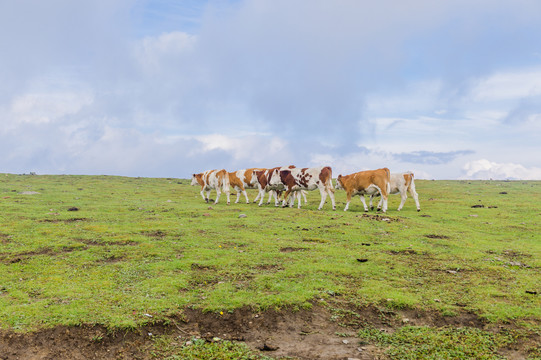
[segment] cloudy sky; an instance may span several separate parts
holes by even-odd
[[[212,168],[237,169],[295,164],[300,167],[331,165],[335,175],[387,166],[394,172],[412,170],[419,179],[541,179],[541,2],[536,0],[399,0],[368,1],[350,0],[182,0],[47,0],[0,0],[0,173],[95,174],[155,177],[188,177],[193,173]]]

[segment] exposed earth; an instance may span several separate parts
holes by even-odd
[[[186,309],[182,317],[172,318],[168,322],[143,326],[134,331],[123,331],[109,332],[103,326],[89,325],[73,327],[60,326],[24,334],[0,330],[0,359],[146,359],[154,359],[151,354],[154,336],[166,335],[175,339],[180,347],[196,336],[211,341],[229,340],[245,342],[248,346],[274,358],[287,357],[301,359],[374,359],[385,358],[383,351],[373,344],[361,344],[355,335],[360,328],[370,326],[389,332],[405,325],[441,327],[445,326],[478,328],[490,331],[502,331],[502,325],[489,324],[473,314],[464,312],[458,316],[444,317],[435,312],[412,310],[395,311],[381,310],[374,307],[353,308],[345,305],[339,310],[315,304],[310,310],[291,310],[255,312],[248,308],[239,309],[231,313],[204,313],[198,310]],[[524,359],[528,356],[524,349],[530,348],[541,340],[538,335],[514,344],[512,348],[502,348],[499,354],[509,359]],[[506,323],[505,328],[513,329],[512,325]]]

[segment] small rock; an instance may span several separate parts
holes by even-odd
[[[369,259],[361,258],[357,258],[357,261],[363,263],[363,262],[367,262],[368,260]]]
[[[477,204],[479,205],[474,205],[470,207],[472,208],[484,208],[485,206],[481,204]]]
[[[40,194],[39,192],[33,191],[25,191],[18,193],[21,195],[33,195]]]
[[[241,218],[245,218],[248,216],[245,214],[241,214],[237,217]]]
[[[203,213],[203,216],[207,217],[211,215],[208,213]]]
[[[458,272],[454,270],[447,270],[445,271],[451,274],[455,274]]]
[[[212,340],[212,341],[217,342],[221,341],[221,338],[217,337],[213,337]]]
[[[349,345],[349,341],[347,340],[342,340],[342,343],[347,345],[348,343]]]
[[[405,324],[409,323],[410,320],[408,318],[404,318],[403,317],[402,322]]]
[[[274,344],[269,343],[265,342],[263,345],[258,347],[259,350],[264,351],[275,351],[280,348]]]
[[[76,207],[71,207],[67,209],[69,210],[67,211],[77,211],[80,209]]]
[[[210,206],[209,205],[208,210],[213,210],[213,208],[214,207]]]
[[[442,301],[439,299],[434,299],[434,301],[439,303],[440,302]]]
[[[498,194],[507,194],[507,192],[503,191]]]
[[[468,216],[472,217],[478,217],[478,215],[476,214],[472,214]]]
[[[187,346],[190,346],[194,343],[192,341],[188,341],[184,344]]]

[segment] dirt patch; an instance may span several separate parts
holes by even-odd
[[[280,252],[287,253],[299,251],[305,251],[309,250],[307,248],[293,247],[285,247],[280,249]]]
[[[158,239],[162,239],[168,234],[164,231],[160,230],[155,230],[153,231],[142,231],[141,234],[148,237]]]
[[[450,237],[445,235],[433,234],[428,234],[424,236],[431,239],[450,239]]]
[[[363,214],[356,216],[359,218],[372,220],[376,221],[391,222],[401,222],[402,220],[398,218],[394,218],[383,215],[373,214]]]
[[[391,332],[405,325],[441,327],[445,326],[472,327],[493,331],[502,331],[498,326],[488,324],[474,314],[465,312],[453,317],[446,317],[434,311],[412,310],[392,311],[371,306],[357,307],[350,304],[336,304],[326,307],[315,304],[311,309],[296,311],[289,309],[258,312],[246,307],[225,313],[210,313],[188,308],[181,315],[171,318],[166,322],[140,327],[133,331],[109,331],[101,326],[57,327],[24,334],[0,330],[0,359],[139,359],[143,360],[152,359],[153,338],[162,335],[174,338],[179,346],[196,336],[211,341],[216,338],[244,342],[253,349],[258,349],[273,357],[291,357],[295,359],[345,359],[349,358],[366,359],[381,358],[381,350],[371,344],[359,344],[359,339],[355,336],[358,330],[368,326]],[[519,358],[526,358],[526,349],[540,340],[539,335],[533,335],[511,349],[501,349],[506,353],[512,353]]]
[[[87,218],[70,218],[66,219],[45,219],[39,220],[39,222],[52,223],[61,223],[59,222],[69,223],[76,222],[89,221],[89,219]]]
[[[12,237],[12,236],[7,234],[1,233],[0,234],[0,243],[5,244],[9,243],[11,241]]]

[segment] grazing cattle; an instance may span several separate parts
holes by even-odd
[[[405,173],[390,173],[390,194],[396,194],[400,193],[401,198],[401,202],[397,210],[400,211],[402,208],[407,198],[407,192],[409,191],[415,202],[418,211],[421,211],[417,193],[415,187],[414,178],[414,174],[411,172],[407,172]],[[375,195],[370,195],[370,207],[373,208],[372,203],[372,199]],[[378,205],[378,211],[381,207],[383,198],[381,199]]]
[[[257,186],[257,179],[255,175],[255,171],[265,170],[264,169],[256,168],[252,168],[250,169],[245,169],[236,171],[229,174],[230,184],[237,192],[237,198],[235,203],[238,203],[240,198],[241,193],[246,197],[246,203],[250,203],[245,189],[256,188]],[[255,202],[259,196],[259,194],[254,201]]]
[[[226,193],[227,197],[227,204],[230,205],[230,187],[229,178],[228,174],[226,170],[222,169],[223,170],[208,170],[202,173],[197,174],[193,174],[191,184],[191,186],[199,184],[201,186],[201,190],[200,194],[207,203],[209,202],[209,197],[211,189],[215,189],[217,193],[216,199],[214,203],[217,204],[219,200],[221,193],[220,187]],[[206,190],[206,198],[204,193]]]
[[[271,175],[270,181],[271,186],[283,186],[286,190],[282,205],[285,206],[289,196],[292,192],[306,190],[311,191],[319,188],[321,196],[321,201],[318,210],[321,210],[328,194],[330,196],[333,210],[335,210],[335,206],[334,191],[332,183],[332,171],[331,167],[327,166],[325,167],[305,168],[301,169],[297,168],[289,169],[274,169]],[[299,209],[301,205],[300,195],[298,195],[299,199],[298,204]],[[290,207],[294,204],[290,201]]]
[[[359,194],[364,207],[364,211],[369,211],[364,198],[365,194],[370,195],[380,193],[382,197],[382,211],[385,213],[387,209],[387,201],[390,190],[390,172],[388,168],[381,168],[383,169],[363,171],[348,175],[343,176],[339,175],[337,179],[336,189],[343,189],[346,191],[347,199],[346,205],[344,211],[347,211],[351,200],[352,196]]]

